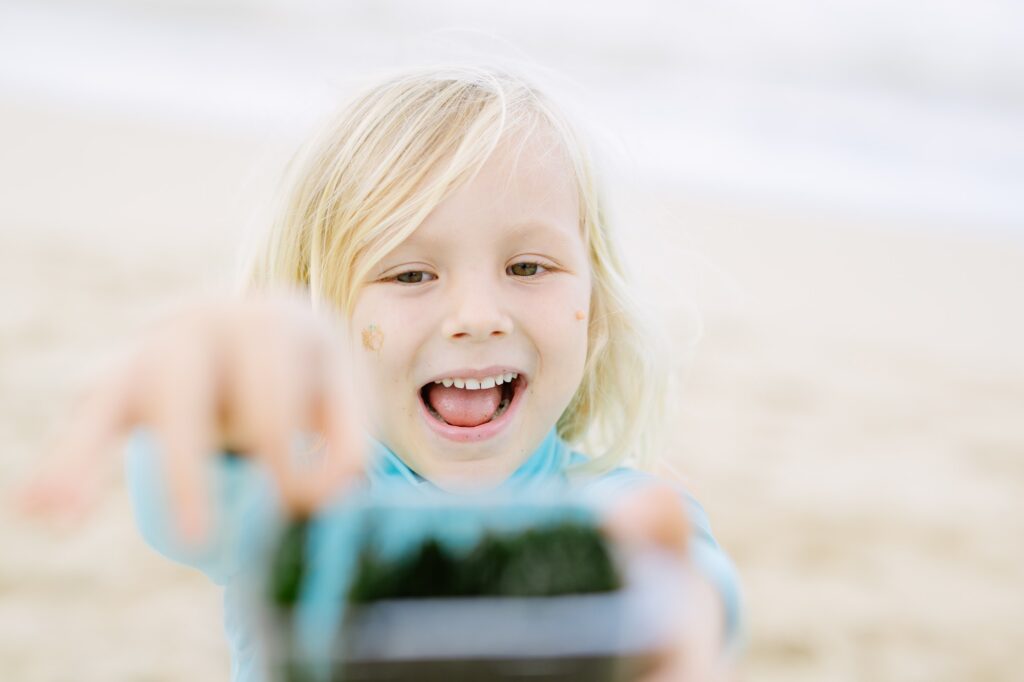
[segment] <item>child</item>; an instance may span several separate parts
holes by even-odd
[[[629,456],[649,464],[664,378],[629,299],[590,161],[580,138],[550,101],[521,79],[481,67],[412,71],[382,82],[357,97],[296,162],[289,198],[248,277],[253,291],[297,290],[305,298],[255,295],[239,301],[198,305],[153,330],[139,352],[100,387],[69,429],[61,465],[29,494],[30,505],[45,507],[88,497],[88,465],[114,436],[137,424],[148,426],[131,440],[128,457],[129,482],[141,530],[151,544],[170,557],[201,568],[224,586],[234,680],[258,679],[258,658],[232,586],[246,564],[244,534],[277,498],[299,511],[311,511],[357,480],[439,488],[454,493],[559,481],[617,500],[607,528],[625,543],[651,541],[685,552],[695,570],[679,577],[691,586],[687,612],[696,619],[664,666],[664,680],[708,674],[726,660],[722,643],[734,641],[738,618],[737,583],[730,563],[715,543],[699,504],[648,475],[618,466]],[[324,434],[319,452],[296,465],[293,438],[298,431]],[[220,448],[251,454],[266,466],[253,467],[248,459],[202,458]],[[572,450],[573,442],[594,453],[590,458]]]

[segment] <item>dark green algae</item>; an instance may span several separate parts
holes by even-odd
[[[545,597],[573,594],[610,592],[621,588],[622,581],[609,550],[607,542],[597,527],[577,521],[563,521],[513,532],[487,532],[467,551],[455,551],[434,537],[427,536],[414,550],[394,559],[386,559],[376,552],[371,540],[360,549],[355,576],[348,593],[348,602],[356,604],[392,599],[495,597]],[[289,608],[298,600],[306,573],[306,546],[310,521],[300,520],[290,524],[282,535],[272,559],[268,596],[278,608]]]

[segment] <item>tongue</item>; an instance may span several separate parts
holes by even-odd
[[[441,384],[432,384],[427,393],[427,399],[436,412],[448,423],[455,426],[472,427],[485,423],[491,419],[501,400],[502,391],[501,387],[473,390],[445,387]]]

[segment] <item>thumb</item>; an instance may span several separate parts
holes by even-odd
[[[609,507],[602,522],[602,527],[613,541],[628,548],[657,548],[679,555],[686,555],[691,531],[689,520],[679,494],[668,485],[661,483],[653,483],[629,492]]]

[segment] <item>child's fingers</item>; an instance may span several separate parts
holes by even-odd
[[[603,527],[614,540],[627,547],[655,546],[676,553],[685,554],[689,543],[690,526],[679,494],[669,486],[662,484],[651,484],[626,494],[611,507],[603,523]]]
[[[127,417],[129,400],[126,368],[107,376],[90,391],[74,410],[69,421],[51,447],[44,465],[24,487],[14,493],[14,505],[23,514],[78,523],[94,506],[100,495],[104,479],[111,469],[107,457],[111,447],[122,434]]]
[[[309,514],[331,497],[345,482],[362,472],[364,441],[348,388],[337,337],[320,320],[302,315],[291,318],[293,333],[269,335],[261,344],[240,344],[231,371],[231,404],[238,406],[240,431],[248,434],[246,448],[263,459],[274,477],[286,505],[300,514]],[[308,460],[293,452],[295,435],[321,432],[325,438],[326,450],[319,459]]]
[[[323,370],[323,384],[316,397],[314,418],[318,429],[323,433],[326,443],[325,460],[321,469],[310,473],[307,480],[307,513],[328,501],[346,482],[354,480],[364,472],[366,443],[356,412],[354,397],[335,355],[329,355]]]
[[[310,422],[311,398],[311,371],[301,349],[294,346],[289,339],[278,336],[264,340],[262,344],[251,344],[241,347],[231,372],[230,402],[238,411],[238,419],[241,431],[248,435],[245,447],[262,460],[270,470],[286,505],[293,509],[304,509],[306,505],[299,478],[295,470],[292,454],[293,436],[305,431]]]
[[[685,586],[683,592],[685,603],[680,606],[681,619],[675,635],[662,653],[658,666],[654,673],[644,677],[642,682],[713,682],[731,679],[728,659],[723,656],[721,633],[723,629],[722,612],[718,595],[714,587],[705,579],[697,575],[691,567],[687,567],[681,576]]]
[[[656,671],[643,678],[643,682],[684,682],[722,679],[721,655],[722,610],[715,589],[694,571],[687,558],[691,530],[684,504],[678,492],[670,486],[659,483],[645,486],[625,495],[609,509],[602,525],[612,539],[625,548],[638,550],[654,547],[674,553],[681,559],[679,579],[683,587],[677,594],[683,595],[683,603],[677,604],[667,601],[665,607],[676,610],[680,617],[664,649]]]
[[[210,494],[205,459],[215,446],[215,410],[217,401],[216,366],[210,350],[195,340],[182,339],[167,354],[164,364],[157,370],[149,392],[148,419],[163,449],[163,463],[177,531],[181,539],[188,544],[197,545],[205,538],[210,526]]]

